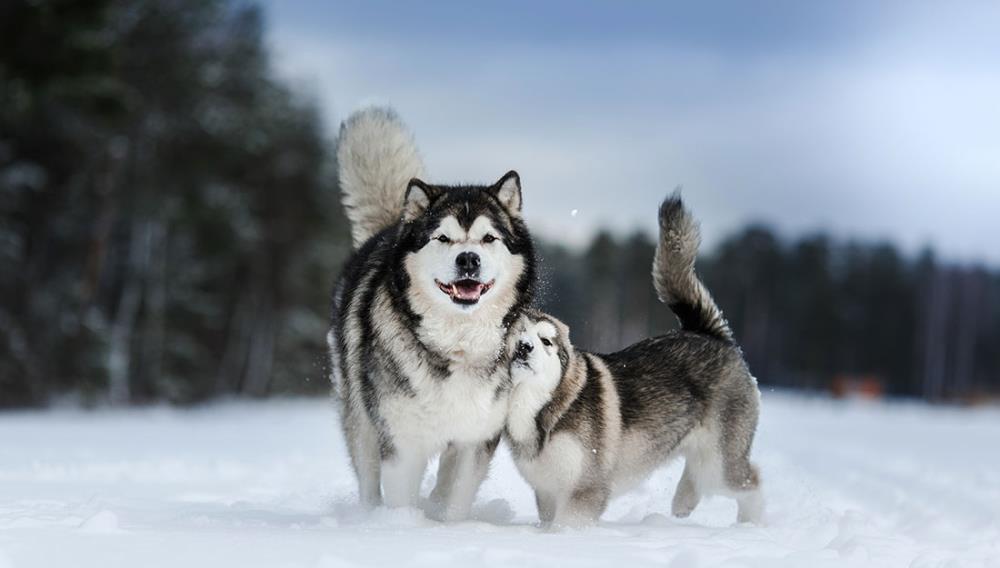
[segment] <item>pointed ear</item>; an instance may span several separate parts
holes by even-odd
[[[502,176],[490,189],[490,190],[511,215],[520,216],[522,206],[521,185],[518,173],[512,170]]]
[[[409,181],[404,200],[403,215],[404,222],[409,222],[414,220],[424,213],[431,203],[440,193],[439,189],[427,184],[418,178],[414,178]]]

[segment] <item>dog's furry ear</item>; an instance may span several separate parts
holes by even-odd
[[[511,215],[520,216],[522,207],[521,183],[518,173],[512,170],[503,175],[490,189],[493,194],[508,211]]]
[[[403,217],[404,222],[410,222],[422,215],[433,201],[440,195],[441,189],[430,185],[417,178],[414,178],[409,181],[404,200]]]

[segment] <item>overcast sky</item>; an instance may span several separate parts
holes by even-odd
[[[911,252],[928,243],[953,260],[1000,262],[1000,2],[650,2],[646,3],[588,2],[337,2],[274,0],[265,3],[277,68],[320,101],[332,134],[342,117],[365,103],[393,104],[415,132],[434,182],[491,181],[512,168],[521,172],[527,218],[535,232],[573,244],[583,243],[597,227],[606,226],[622,234],[641,228],[654,231],[657,202],[678,184],[701,222],[708,246],[752,220],[770,223],[788,237],[824,229],[843,237],[892,240]]]

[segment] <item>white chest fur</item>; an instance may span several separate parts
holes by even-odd
[[[394,438],[404,444],[414,448],[421,448],[428,454],[438,451],[449,442],[472,443],[482,442],[499,433],[504,423],[507,405],[507,393],[503,390],[498,391],[499,377],[488,377],[459,370],[444,379],[429,377],[414,382],[414,395],[393,396],[383,402],[382,415]]]
[[[505,330],[498,324],[506,312],[491,306],[484,306],[471,314],[442,314],[433,312],[423,315],[417,334],[421,341],[433,351],[447,355],[458,366],[486,365],[497,359],[504,346]]]

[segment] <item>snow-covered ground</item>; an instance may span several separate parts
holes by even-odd
[[[354,484],[331,404],[318,400],[220,404],[191,410],[157,409],[92,412],[62,410],[0,414],[0,568],[22,567],[283,566],[349,567],[354,566],[646,566],[877,567],[1000,566],[1000,411],[943,409],[906,404],[841,403],[782,394],[767,394],[756,449],[768,497],[766,524],[760,527],[735,525],[735,504],[723,498],[706,500],[686,521],[669,518],[669,503],[681,469],[676,464],[659,472],[639,490],[614,502],[599,527],[545,533],[535,528],[533,496],[502,449],[478,500],[475,521],[446,525],[426,520],[419,512],[382,510],[364,514],[354,503]]]

